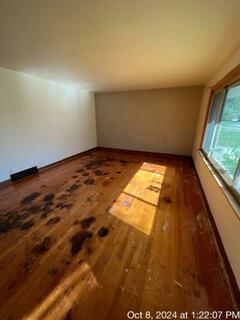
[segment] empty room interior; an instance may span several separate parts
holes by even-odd
[[[160,319],[240,319],[240,0],[54,0],[34,1],[0,0],[0,320],[95,320]]]

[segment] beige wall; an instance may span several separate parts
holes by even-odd
[[[207,111],[207,107],[210,91],[209,87],[224,77],[233,68],[240,63],[240,49],[235,52],[216,74],[212,78],[207,88],[204,89],[197,127],[194,144],[193,153],[194,162],[208,201],[211,210],[222,240],[224,246],[237,281],[240,288],[240,217],[239,207],[235,206],[235,209],[231,206],[226,197],[223,185],[216,180],[197,150],[200,148],[201,136],[203,129],[205,116]]]
[[[159,152],[175,154],[189,155],[191,154],[194,135],[198,115],[202,92],[202,87],[197,86],[188,87],[164,89],[106,93],[98,93],[95,97],[97,126],[98,142],[99,146],[145,151]]]
[[[74,87],[36,78],[25,74],[0,68],[0,168],[0,181],[7,180],[10,174],[37,165],[41,167],[64,158],[94,147],[97,145],[96,132],[94,95],[87,91],[78,89]]]

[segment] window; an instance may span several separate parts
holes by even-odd
[[[208,122],[206,128],[202,148],[209,161],[224,179],[232,190],[239,198],[240,190],[240,83],[227,87],[213,94],[211,104]]]

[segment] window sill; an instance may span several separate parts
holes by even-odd
[[[202,151],[198,149],[198,153],[207,167],[213,177],[218,185],[220,189],[223,193],[228,202],[236,214],[239,220],[240,220],[240,206],[239,204],[233,195],[229,190],[225,182],[222,178],[218,173],[211,163],[206,157]]]

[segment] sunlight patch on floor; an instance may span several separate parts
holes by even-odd
[[[82,263],[74,270],[60,282],[48,296],[39,304],[36,307],[30,314],[22,318],[22,320],[29,320],[52,319],[56,319],[55,314],[59,319],[65,316],[79,298],[82,295],[86,296],[91,290],[99,286],[97,281],[88,264],[86,263]]]
[[[159,198],[161,192],[161,188],[166,168],[167,167],[145,162],[144,162],[140,168],[133,177],[118,198],[110,210],[110,214],[118,218],[126,223],[143,232],[147,235],[151,234],[153,224],[157,206],[158,206]]]

